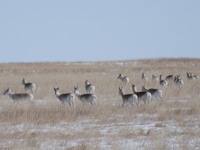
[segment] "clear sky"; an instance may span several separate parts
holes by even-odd
[[[200,0],[0,0],[0,63],[5,62],[43,62],[47,61],[51,62],[60,61],[88,61],[111,60],[136,59],[147,58],[174,57],[185,57],[200,58]]]

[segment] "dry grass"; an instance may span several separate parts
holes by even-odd
[[[199,98],[200,80],[190,81],[186,80],[186,72],[193,72],[198,75],[200,75],[200,59],[191,59],[181,58],[179,59],[166,59],[144,60],[134,60],[122,61],[104,62],[82,63],[42,63],[0,64],[0,92],[3,93],[5,89],[9,87],[15,92],[24,92],[23,86],[21,84],[22,78],[25,77],[28,81],[36,83],[37,87],[34,98],[35,104],[23,103],[14,104],[10,98],[2,95],[0,98],[0,123],[21,124],[26,124],[30,123],[35,124],[44,124],[55,125],[59,122],[63,121],[72,123],[85,118],[98,119],[100,124],[112,122],[118,122],[118,120],[107,120],[111,116],[121,115],[125,117],[120,121],[125,122],[130,120],[130,115],[137,114],[157,114],[159,118],[153,118],[152,121],[160,121],[175,120],[183,127],[187,127],[188,123],[183,119],[189,116],[195,115],[199,116],[200,112],[200,103]],[[127,107],[123,108],[119,107],[122,103],[121,99],[118,95],[118,87],[123,85],[117,78],[119,73],[127,75],[130,79],[130,84],[125,87],[125,93],[131,93],[131,83],[134,83],[139,90],[144,84],[149,88],[152,87],[162,89],[164,98],[163,101],[154,100],[148,105],[140,104],[139,107]],[[74,86],[79,86],[80,92],[85,94],[84,81],[87,79],[96,86],[97,104],[94,106],[82,106],[81,102],[76,98],[74,106],[64,105],[59,103],[54,94],[53,87],[58,86],[60,87],[61,93],[66,92],[73,92]],[[169,74],[180,74],[185,83],[183,88],[179,89],[172,84],[167,88],[161,88],[159,84],[151,81],[144,83],[140,80],[142,72],[145,72],[150,79],[152,74],[158,75],[162,73],[165,76]],[[42,138],[46,137],[58,138],[73,139],[74,137],[63,135],[58,135],[55,133],[42,135],[39,133],[32,134],[24,132],[22,137],[24,136],[26,140],[26,145],[21,147],[37,147],[37,144],[34,145],[33,137]],[[138,136],[157,136],[155,132],[151,131],[144,134],[143,131],[137,131],[134,133],[130,133],[125,131],[119,136],[125,138],[130,138]],[[93,145],[86,145],[84,144],[71,149],[89,149],[98,148]],[[77,135],[84,137],[88,136],[91,137],[102,137],[101,133],[92,134],[88,135],[89,131]],[[166,143],[160,142],[151,147],[153,149],[157,148],[166,149],[165,144]],[[7,139],[15,136],[0,134],[0,138]],[[166,126],[160,122],[154,125],[157,128],[163,128]],[[188,100],[184,102],[179,102],[175,100]],[[186,132],[184,133],[189,135],[194,133]],[[118,149],[117,147],[113,147],[113,149]],[[20,136],[16,133],[16,137]],[[200,135],[198,132],[196,136]]]

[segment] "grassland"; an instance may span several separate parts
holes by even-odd
[[[23,77],[29,81],[36,83],[37,87],[34,96],[34,104],[26,103],[22,103],[14,104],[9,97],[2,95],[0,97],[0,149],[81,149],[120,149],[124,148],[129,149],[165,149],[200,149],[200,128],[200,93],[200,80],[187,80],[186,76],[186,72],[192,72],[200,76],[200,59],[193,59],[182,58],[178,59],[158,59],[117,61],[107,62],[90,62],[86,63],[82,62],[70,63],[65,62],[49,63],[20,63],[0,64],[0,92],[3,93],[9,86],[15,93],[25,92],[21,82]],[[126,75],[130,78],[130,83],[125,87],[125,93],[131,93],[131,84],[135,84],[138,90],[144,85],[149,88],[157,88],[162,89],[164,97],[162,101],[157,100],[151,101],[149,105],[141,104],[137,107],[127,107],[121,108],[122,101],[118,94],[118,87],[123,85],[117,78],[119,73]],[[97,103],[94,107],[89,105],[83,107],[80,101],[76,98],[73,108],[68,105],[62,105],[56,98],[54,94],[53,87],[59,87],[61,93],[69,92],[73,92],[74,86],[78,86],[81,93],[85,93],[84,82],[87,79],[96,86]],[[151,74],[159,75],[162,74],[165,76],[170,74],[181,75],[185,85],[181,88],[177,88],[172,82],[167,88],[163,88],[156,82],[151,81]],[[145,72],[149,78],[149,81],[144,83],[141,79],[142,72]]]

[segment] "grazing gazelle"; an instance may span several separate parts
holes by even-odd
[[[162,75],[160,75],[160,85],[164,87],[166,87],[168,84],[169,83],[165,80],[164,80]]]
[[[14,102],[15,103],[16,102],[25,101],[29,101],[33,103],[32,98],[33,100],[33,95],[29,93],[13,93],[10,89],[9,87],[4,93],[4,95],[8,95]]]
[[[154,99],[163,99],[162,91],[158,89],[152,89],[154,88],[148,89],[146,89],[143,85],[142,87],[142,91],[147,91],[151,93],[151,98]]]
[[[135,85],[132,84],[132,89],[133,93],[137,95],[138,97],[138,104],[141,100],[142,101],[146,104],[147,101],[149,104],[149,100],[151,99],[151,93],[147,91],[145,91],[137,92]]]
[[[73,104],[73,102],[75,98],[75,94],[73,93],[66,93],[62,94],[59,92],[59,88],[57,87],[58,88],[54,88],[55,94],[56,96],[62,104],[68,103],[71,107]]]
[[[129,82],[129,78],[126,76],[124,76],[120,73],[118,77],[118,79],[120,79],[123,83],[127,84]]]
[[[123,90],[124,89],[119,87],[119,94],[122,98],[123,103],[122,106],[123,106],[127,104],[132,104],[130,105],[134,106],[133,102],[134,103],[138,106],[138,98],[136,94],[124,94]]]
[[[95,90],[95,87],[92,83],[91,85],[87,79],[85,82],[85,86],[86,90],[89,94],[93,94]]]
[[[83,105],[87,104],[91,104],[91,105],[95,104],[95,102],[97,98],[97,96],[93,94],[87,94],[89,93],[85,94],[80,94],[79,89],[78,91],[78,87],[74,87],[74,92],[79,99],[83,104]]]
[[[27,93],[29,91],[34,92],[36,88],[36,87],[35,83],[27,83],[27,82],[23,77],[22,84],[23,86],[24,84],[24,88]]]
[[[172,82],[175,78],[175,76],[174,75],[169,75],[164,79],[169,81],[171,80]]]
[[[174,82],[175,84],[176,85],[180,88],[183,86],[184,82],[181,78],[180,75],[179,75],[175,76]]]

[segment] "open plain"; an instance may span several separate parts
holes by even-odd
[[[67,149],[72,150],[84,150],[88,149],[113,150],[127,149],[142,150],[168,149],[185,150],[189,149],[200,150],[200,79],[190,80],[186,77],[187,72],[191,72],[198,76],[200,75],[200,59],[178,58],[176,59],[156,59],[134,60],[118,61],[96,62],[83,62],[27,63],[10,63],[0,64],[0,150],[8,150],[12,149],[29,150],[39,149],[44,150],[63,150]],[[158,99],[150,100],[149,104],[139,103],[138,107],[127,106],[121,107],[122,100],[118,93],[118,88],[123,86],[124,93],[132,93],[131,84],[136,85],[139,92],[144,85],[147,88],[154,88],[161,89],[163,94],[163,99]],[[86,93],[85,86],[85,79],[95,85],[95,94],[97,98],[95,105],[87,105],[83,106],[79,99],[76,97],[73,105],[63,104],[56,98],[54,91],[54,87],[60,87],[60,93],[65,93],[74,92],[74,87],[78,85],[80,93]],[[10,97],[3,95],[4,91],[9,88],[15,93],[21,93],[25,92],[22,82],[23,78],[36,84],[36,89],[33,93],[33,103],[25,102],[14,103]],[[165,77],[171,74],[180,76],[184,83],[181,87],[176,86],[173,81],[169,82],[167,87],[162,87],[158,82],[151,79],[152,75],[159,76],[161,74]],[[117,78],[120,73],[129,77],[130,82],[126,85]],[[142,73],[146,74],[148,81],[144,81],[141,77]]]

